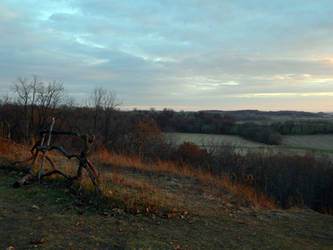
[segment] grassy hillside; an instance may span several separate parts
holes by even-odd
[[[170,163],[161,162],[153,164],[144,163],[140,159],[125,157],[118,154],[101,151],[90,157],[103,177],[102,183],[104,192],[103,198],[97,198],[86,177],[79,183],[70,186],[61,178],[46,179],[39,185],[35,183],[15,189],[11,185],[23,175],[16,171],[0,170],[0,248],[4,249],[13,246],[17,249],[29,249],[37,247],[44,249],[131,249],[135,248],[170,249],[241,249],[248,248],[271,249],[329,249],[333,244],[333,217],[320,214],[308,209],[297,208],[288,210],[279,209],[263,195],[255,198],[254,191],[247,187],[233,184],[227,179],[220,179],[203,172],[196,172],[188,168],[180,169]],[[26,157],[26,148],[18,145],[8,144],[0,148],[1,166],[11,167],[10,161]],[[65,171],[70,171],[75,165],[62,160],[58,155],[52,155],[57,165]]]

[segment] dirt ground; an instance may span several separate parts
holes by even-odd
[[[127,213],[120,209],[114,208],[101,208],[92,203],[82,203],[76,196],[71,193],[63,182],[51,181],[44,181],[41,185],[33,184],[16,189],[12,187],[13,182],[19,178],[17,173],[0,170],[0,249],[6,249],[11,246],[17,249],[138,249],[262,249],[330,249],[333,245],[333,217],[324,215],[308,210],[263,210],[243,208],[215,208],[215,214],[199,215],[191,214],[183,218],[165,218]],[[165,188],[169,191],[182,181],[171,176],[159,178],[170,179],[173,185]],[[187,199],[192,199],[194,195],[189,195]],[[200,203],[200,198],[192,202]],[[162,184],[167,182],[155,179]],[[225,207],[233,205],[226,203]],[[186,185],[191,185],[190,180]],[[204,199],[200,205],[204,205]]]

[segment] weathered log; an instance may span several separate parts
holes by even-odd
[[[62,175],[62,176],[71,181],[81,178],[82,174],[83,167],[87,172],[97,192],[101,195],[101,190],[98,184],[99,181],[98,174],[93,165],[87,158],[87,154],[88,154],[91,146],[94,141],[95,137],[90,135],[81,134],[73,131],[61,131],[53,130],[54,118],[49,130],[43,130],[40,132],[41,136],[41,140],[32,147],[30,151],[32,155],[31,157],[23,161],[18,161],[14,164],[26,163],[32,160],[32,163],[30,164],[30,168],[26,169],[22,172],[26,173],[27,175],[18,181],[14,183],[14,187],[18,187],[30,181],[36,180],[40,181],[40,179],[56,174]],[[50,145],[51,135],[70,135],[79,137],[83,142],[83,147],[82,151],[78,154],[73,154],[69,153],[61,146]],[[77,173],[75,176],[71,176],[57,169],[52,159],[45,154],[49,151],[54,151],[54,150],[59,152],[69,160],[73,158],[77,159],[79,163],[78,166]],[[39,169],[37,175],[33,174],[32,167],[39,156],[42,161]],[[45,159],[49,162],[53,169],[52,171],[42,174],[43,167]],[[46,145],[44,145],[45,139],[48,134],[48,139]],[[14,167],[10,167],[11,170],[14,170]],[[42,155],[39,155],[41,151]]]
[[[47,153],[47,151],[43,151],[43,155],[41,161],[41,165],[38,171],[38,182],[40,182],[41,171],[42,171],[44,165],[45,159],[45,157]],[[53,116],[52,121],[52,123],[51,123],[48,135],[48,138],[46,146],[49,147],[51,140],[51,138],[53,127],[55,123],[55,119]]]
[[[40,132],[41,136],[45,136],[47,134],[51,132],[52,135],[70,135],[79,137],[84,143],[84,148],[81,153],[82,154],[87,155],[89,151],[91,146],[95,139],[95,137],[94,135],[90,135],[82,134],[72,131],[67,131],[51,130],[53,131],[47,130],[43,130]]]
[[[13,187],[16,188],[20,187],[20,186],[29,184],[29,182],[34,180],[34,176],[30,173],[24,176],[24,177],[17,181],[13,184]]]
[[[38,157],[34,155],[36,154],[33,154],[32,156],[24,160],[20,161],[16,161],[12,163],[11,164],[15,166],[16,165],[24,164],[27,165],[33,165],[33,163],[31,164],[29,164],[29,161],[33,160]],[[55,167],[55,163],[53,161],[49,156],[45,156],[45,159],[49,162],[53,169],[57,168]],[[40,158],[43,156],[39,156]]]
[[[71,180],[75,177],[67,175],[63,172],[59,170],[55,169],[55,170],[49,172],[41,175],[40,179],[41,177],[41,179],[45,177],[50,176],[54,174],[59,174],[70,180]]]
[[[97,179],[98,179],[99,176],[91,162],[87,159],[86,158],[87,164],[88,164],[90,168],[93,172]]]

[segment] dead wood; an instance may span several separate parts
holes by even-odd
[[[81,178],[82,174],[83,167],[87,172],[97,192],[100,194],[101,190],[98,184],[98,175],[93,165],[87,158],[90,149],[95,137],[90,135],[82,134],[72,131],[61,131],[53,130],[54,118],[49,130],[43,130],[40,132],[41,140],[36,143],[31,149],[30,151],[32,155],[31,157],[23,161],[17,161],[14,165],[21,163],[27,163],[31,160],[30,168],[26,170],[27,175],[20,180],[14,183],[15,186],[18,187],[28,182],[29,181],[36,180],[40,181],[42,178],[50,176],[56,174],[60,175],[71,181]],[[81,152],[77,154],[72,154],[67,152],[62,146],[52,145],[50,147],[51,135],[69,135],[78,137],[82,140],[83,144],[83,148]],[[59,152],[69,160],[73,158],[78,160],[78,167],[77,172],[75,176],[71,176],[56,168],[56,165],[50,157],[46,155],[47,152],[55,150]],[[38,157],[42,159],[41,165],[36,176],[33,172],[32,168]],[[43,166],[45,159],[49,162],[53,169],[54,170],[42,174]],[[46,145],[44,145],[45,140],[48,135]]]
[[[47,153],[47,149],[46,151],[42,151],[43,153],[43,155],[41,161],[41,165],[38,171],[38,182],[40,182],[41,172],[44,166],[45,158],[45,157]],[[51,123],[48,135],[48,139],[46,145],[48,147],[49,147],[51,140],[52,131],[55,123],[55,119],[53,116],[52,121],[52,123]]]
[[[20,186],[29,184],[29,182],[34,180],[34,176],[30,173],[24,176],[24,177],[17,181],[13,184],[13,187],[16,188],[20,187]]]

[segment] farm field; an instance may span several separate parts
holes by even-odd
[[[242,152],[247,152],[247,150],[255,149],[265,151],[283,151],[290,150],[290,151],[303,153],[309,151],[313,151],[329,153],[333,153],[333,135],[305,135],[287,136],[283,136],[282,145],[278,146],[272,146],[257,142],[253,142],[242,138],[238,136],[230,135],[205,134],[187,133],[165,133],[166,138],[171,141],[178,145],[179,145],[186,141],[195,143],[201,147],[208,149],[214,146],[218,146],[231,145],[235,147]]]
[[[244,139],[238,136],[228,135],[209,134],[187,133],[183,133],[173,132],[171,133],[165,133],[166,137],[177,145],[179,145],[183,143],[184,142],[192,142],[200,146],[204,147],[208,147],[214,145],[224,145],[226,144],[231,145],[229,144],[236,146],[250,148],[262,147],[266,146],[266,145],[262,143],[254,142]]]
[[[282,144],[287,146],[296,147],[301,147],[314,149],[323,150],[333,151],[333,135],[303,135],[301,136],[285,136],[284,135]]]

